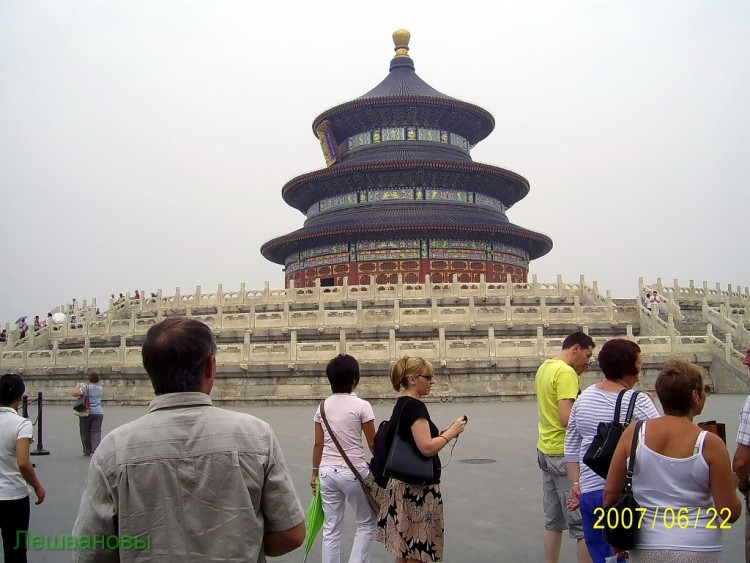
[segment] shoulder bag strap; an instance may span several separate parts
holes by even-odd
[[[624,424],[625,426],[629,425],[633,417],[634,411],[636,404],[636,399],[639,392],[635,390],[631,396]]]
[[[632,480],[638,442],[640,430],[644,422],[645,421],[640,420],[636,423],[631,444],[631,451],[626,476],[626,481],[623,489],[623,493],[628,492],[632,492]]]
[[[624,389],[619,392],[617,397],[614,414],[613,423],[615,424],[619,424],[621,408],[622,401],[626,390]]]
[[[348,467],[359,481],[363,484],[365,482],[357,470],[353,465],[344,451],[332,430],[327,420],[325,413],[324,406],[325,400],[320,403],[320,410],[322,419],[331,438]]]

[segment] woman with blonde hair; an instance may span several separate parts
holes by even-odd
[[[639,521],[637,542],[634,549],[629,551],[631,563],[713,563],[722,561],[722,527],[740,518],[742,506],[736,493],[737,477],[733,474],[726,444],[717,435],[703,431],[692,421],[703,409],[711,387],[704,385],[701,369],[683,360],[669,360],[656,378],[655,389],[664,411],[664,417],[644,421],[639,432],[632,479],[633,495],[643,511]],[[626,478],[626,466],[630,457],[635,424],[630,424],[620,439],[611,464],[604,491],[604,507],[612,506],[619,500]]]
[[[417,449],[423,456],[434,459],[434,479],[428,483],[411,484],[392,477],[387,484],[388,502],[381,507],[377,525],[385,530],[385,548],[396,557],[396,563],[407,563],[425,561],[441,561],[443,556],[444,521],[442,496],[440,489],[440,463],[438,452],[465,430],[466,418],[462,416],[441,432],[431,420],[428,410],[422,399],[429,395],[435,382],[434,369],[431,363],[421,358],[407,356],[398,360],[390,369],[390,380],[395,390],[403,392],[395,404],[388,427],[388,442],[392,443],[397,430],[400,438]]]

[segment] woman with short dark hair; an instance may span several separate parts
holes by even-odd
[[[613,422],[618,395],[623,392],[619,422],[623,423],[633,394],[631,390],[639,380],[642,365],[640,347],[632,341],[617,338],[606,341],[598,355],[598,364],[605,377],[602,381],[585,389],[575,402],[571,413],[566,431],[565,448],[568,475],[573,485],[571,491],[572,507],[580,506],[585,541],[593,563],[602,563],[613,554],[613,550],[604,540],[601,530],[595,529],[596,509],[602,507],[605,480],[583,463],[583,457],[596,435],[599,422]],[[636,396],[633,420],[655,418],[660,415],[648,395],[641,393]]]
[[[363,479],[370,475],[362,447],[361,434],[365,434],[370,451],[374,452],[375,417],[370,403],[357,397],[354,392],[360,380],[359,364],[355,358],[349,355],[338,355],[327,364],[326,372],[333,394],[321,404],[331,433],[323,419],[320,405],[314,416],[314,432],[315,440],[313,449],[311,486],[314,494],[319,476],[324,515],[322,550],[322,563],[339,563],[341,539],[346,502],[354,509],[357,527],[349,559],[349,563],[370,563],[376,530],[376,515],[370,506],[359,482],[330,436],[332,432],[349,460]]]
[[[640,428],[633,472],[633,494],[643,513],[635,548],[629,551],[631,563],[715,563],[722,560],[722,527],[728,522],[734,522],[740,517],[742,508],[736,490],[737,478],[732,469],[726,445],[717,435],[703,431],[693,422],[693,418],[701,413],[711,389],[703,381],[703,374],[698,367],[681,360],[669,360],[656,378],[655,389],[665,412],[662,417],[645,422]],[[604,495],[605,506],[610,506],[618,502],[625,482],[627,462],[630,456],[635,424],[631,426],[624,433],[616,449],[607,479]],[[673,523],[670,515],[676,515]]]
[[[83,455],[89,457],[95,452],[101,441],[102,433],[103,415],[103,411],[101,403],[103,395],[103,389],[99,382],[99,375],[93,372],[88,375],[89,384],[78,382],[72,393],[73,396],[80,397],[88,395],[89,399],[89,403],[88,416],[79,416],[79,429],[83,450]]]
[[[26,386],[21,377],[15,374],[5,374],[0,379],[0,529],[2,533],[4,556],[6,563],[26,563],[26,547],[19,532],[28,531],[30,518],[30,493],[32,488],[37,498],[37,505],[45,501],[46,493],[39,480],[30,459],[30,447],[33,440],[33,427],[31,421],[18,415],[16,411],[20,406]]]

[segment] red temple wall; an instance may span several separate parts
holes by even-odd
[[[528,270],[520,266],[490,261],[440,259],[411,259],[407,260],[389,260],[346,263],[305,268],[285,277],[287,287],[293,279],[296,287],[314,287],[318,278],[322,280],[333,278],[333,285],[342,286],[345,279],[349,285],[368,285],[374,280],[376,284],[396,284],[400,274],[404,283],[424,283],[426,275],[430,275],[430,281],[436,283],[451,283],[455,274],[459,282],[466,283],[479,282],[481,273],[485,275],[485,281],[489,283],[499,283],[506,282],[509,273],[513,282],[520,283],[527,281]]]

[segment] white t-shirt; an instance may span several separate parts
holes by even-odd
[[[375,419],[373,410],[369,402],[359,398],[353,393],[336,393],[325,400],[325,409],[326,417],[338,441],[355,468],[366,468],[366,463],[362,443],[362,428],[365,423]],[[314,422],[321,424],[324,436],[323,452],[320,466],[348,467],[330,436],[320,414],[319,406],[314,417]]]
[[[19,438],[33,438],[33,426],[31,421],[18,415],[14,409],[9,407],[0,407],[0,500],[16,500],[29,496],[32,491],[31,487],[25,481],[19,470],[16,455],[16,445]]]

